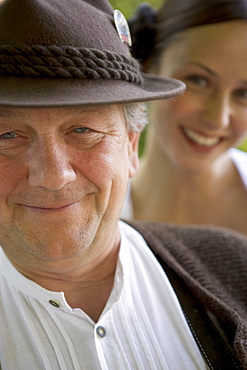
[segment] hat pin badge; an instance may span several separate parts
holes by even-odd
[[[122,42],[126,42],[130,47],[132,44],[131,37],[129,27],[126,19],[122,13],[119,10],[115,9],[113,14],[115,26]]]

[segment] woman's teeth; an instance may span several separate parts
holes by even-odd
[[[196,132],[193,130],[183,127],[183,130],[185,134],[189,139],[197,144],[208,147],[214,146],[219,143],[221,139],[218,137],[210,137],[202,135],[197,132]]]

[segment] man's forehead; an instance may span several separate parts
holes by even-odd
[[[16,109],[12,108],[0,108],[0,117],[3,118],[12,118],[16,117],[17,113]]]
[[[0,107],[0,118],[8,118],[12,119],[19,118],[23,118],[29,116],[33,113],[38,112],[45,112],[49,115],[54,113],[64,115],[64,116],[77,115],[93,114],[102,115],[108,115],[115,111],[116,112],[116,105],[102,105],[98,106],[82,106],[76,107],[42,108],[28,108]]]

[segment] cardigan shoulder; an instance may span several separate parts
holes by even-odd
[[[130,225],[140,232],[146,241],[152,251],[164,261],[194,289],[206,290],[209,295],[212,293],[238,309],[247,318],[247,237],[239,233],[222,228],[199,226],[182,226],[152,222],[131,221]]]

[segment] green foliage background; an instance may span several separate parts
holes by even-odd
[[[134,12],[136,7],[141,3],[145,1],[135,0],[125,0],[127,1],[121,0],[109,0],[112,5],[114,9],[119,9],[124,15],[127,18],[133,15]],[[158,8],[163,2],[163,0],[149,0],[148,3],[152,5],[154,8]]]
[[[114,9],[119,9],[124,15],[127,18],[131,17],[134,13],[136,8],[139,4],[144,2],[145,1],[135,0],[125,0],[127,1],[121,0],[109,0]],[[163,2],[163,0],[148,0],[148,1],[153,7],[157,9]],[[243,150],[247,152],[247,140],[246,140],[238,147],[242,150]],[[141,148],[140,155],[142,152],[145,139],[144,136],[146,135],[142,135],[140,146]]]

